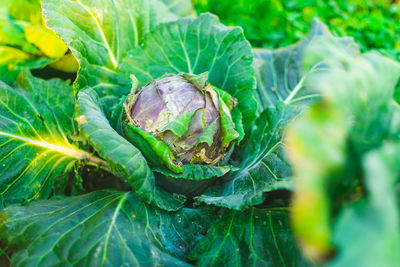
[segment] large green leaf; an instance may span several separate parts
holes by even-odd
[[[74,100],[73,90],[65,81],[57,80],[45,81],[37,78],[33,78],[29,72],[24,72],[19,76],[18,85],[21,89],[12,88],[0,82],[0,208],[11,203],[29,201],[39,198],[46,198],[51,194],[54,181],[59,177],[72,170],[77,160],[91,160],[95,162],[102,163],[91,155],[79,149],[71,143],[70,137],[76,133],[76,128],[73,120]]]
[[[93,87],[102,99],[104,98],[106,107],[113,106],[121,95],[128,94],[130,87],[129,75],[125,75],[118,70],[119,65],[129,50],[141,43],[144,35],[161,22],[177,19],[160,0],[107,0],[103,1],[89,0],[42,0],[43,15],[47,26],[54,30],[64,40],[80,63],[80,68],[77,79],[74,85],[77,90],[87,87]]]
[[[133,49],[124,60],[120,67],[123,71],[135,74],[142,86],[158,78],[167,73],[177,73],[181,72],[199,74],[209,71],[208,81],[213,85],[228,92],[238,100],[238,106],[243,114],[244,125],[249,128],[251,123],[255,118],[257,104],[253,96],[255,85],[255,73],[252,66],[253,58],[251,47],[245,38],[242,29],[235,27],[227,27],[219,23],[218,18],[210,14],[202,14],[198,19],[186,18],[160,25],[144,37],[144,45]]]
[[[298,113],[297,108],[281,103],[277,103],[277,108],[269,108],[262,112],[255,124],[255,126],[244,149],[238,148],[237,155],[233,156],[240,162],[239,171],[234,172],[221,183],[211,187],[204,193],[200,196],[195,198],[197,201],[238,210],[246,208],[252,205],[261,204],[265,198],[265,192],[281,189],[293,189],[291,178],[291,169],[285,157],[285,148],[283,142],[283,131],[288,122]]]
[[[175,210],[180,209],[184,201],[184,197],[172,195],[156,187],[155,182],[155,178],[145,159],[139,150],[128,141],[118,134],[110,125],[100,105],[99,99],[96,92],[92,89],[87,89],[82,91],[78,94],[77,109],[77,118],[80,130],[99,155],[106,159],[111,172],[117,176],[127,180],[138,195],[146,202],[167,210]]]
[[[96,191],[89,194],[57,200],[36,201],[26,206],[12,206],[0,212],[0,236],[7,242],[8,246],[16,251],[11,260],[12,266],[116,266],[191,266],[183,261],[188,252],[207,229],[208,225],[208,213],[197,210],[185,209],[179,212],[171,213],[156,209],[145,204],[138,199],[133,192],[103,191]]]
[[[311,30],[307,37],[296,44],[287,47],[274,50],[260,49],[255,49],[255,65],[257,72],[257,92],[255,95],[259,103],[260,112],[267,107],[274,106],[278,101],[282,101],[287,104],[292,103],[298,104],[311,102],[308,100],[318,97],[318,93],[310,89],[307,85],[307,77],[312,73],[324,67],[317,63],[304,69],[304,61],[305,53],[312,44],[320,42],[327,39],[333,41],[344,49],[354,53],[358,53],[358,48],[351,38],[346,37],[342,38],[333,37],[326,26],[317,19],[314,19],[311,25]]]
[[[197,266],[306,266],[307,262],[303,258],[297,246],[296,241],[291,232],[288,220],[288,211],[285,209],[260,209],[252,208],[243,212],[235,211],[231,211],[223,209],[218,215],[218,219],[213,225],[209,232],[199,243],[191,254],[191,258],[197,261]]]

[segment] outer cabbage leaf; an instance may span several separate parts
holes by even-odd
[[[127,180],[142,200],[166,210],[176,210],[182,207],[184,201],[184,197],[170,194],[155,186],[155,178],[146,161],[139,150],[115,131],[111,126],[102,109],[96,92],[92,89],[87,89],[82,91],[78,95],[76,113],[80,131],[87,139],[101,157],[105,158],[112,173],[117,176]]]
[[[288,211],[285,209],[272,209],[274,210],[252,208],[242,212],[225,210],[221,210],[216,221],[213,225],[208,234],[200,241],[191,254],[191,258],[197,261],[197,266],[307,266],[308,264],[303,258],[297,246],[296,241],[290,230],[288,219]]]
[[[45,81],[37,78],[33,78],[29,72],[24,72],[19,77],[18,88],[12,88],[0,82],[1,91],[0,96],[0,208],[11,203],[26,202],[39,198],[48,198],[52,193],[55,180],[72,170],[77,161],[89,159],[96,160],[93,156],[73,145],[70,139],[76,132],[76,127],[73,120],[74,104],[74,97],[72,88],[65,81],[57,80]]]
[[[238,108],[242,112],[244,126],[249,129],[256,116],[257,103],[253,97],[256,82],[252,63],[253,57],[250,45],[244,36],[242,29],[237,27],[227,27],[219,23],[218,18],[210,14],[202,14],[198,19],[188,18],[180,19],[174,22],[163,23],[144,36],[143,46],[134,48],[123,61],[120,68],[125,72],[134,74],[138,79],[141,87],[167,73],[185,73],[200,74],[209,71],[208,80],[212,85],[225,90],[238,100]]]
[[[229,172],[233,168],[230,166],[214,166],[195,164],[186,164],[182,166],[183,172],[178,174],[164,169],[159,168],[155,168],[154,171],[158,172],[167,176],[182,179],[186,179],[196,181],[198,181],[215,177],[220,177],[224,175]]]
[[[66,45],[59,37],[55,35],[53,31],[46,28],[41,25],[30,25],[24,28],[25,37],[27,41],[33,44],[40,49],[40,50],[45,56],[56,59],[61,58],[67,53],[68,49]]]
[[[278,104],[276,108],[270,108],[261,113],[249,138],[249,142],[244,149],[239,149],[234,156],[240,163],[237,171],[233,172],[221,183],[211,187],[204,193],[200,196],[195,198],[197,201],[238,210],[246,208],[252,205],[257,205],[262,203],[265,198],[265,192],[281,189],[293,189],[291,177],[291,170],[285,158],[285,148],[283,142],[283,131],[288,122],[298,113],[297,108],[280,103],[276,103]]]
[[[138,199],[133,192],[105,191],[96,191],[89,194],[57,200],[36,201],[26,206],[12,206],[0,212],[0,235],[7,243],[9,247],[18,251],[13,254],[11,262],[13,266],[37,265],[54,266],[52,265],[119,266],[123,265],[136,266],[191,266],[184,261],[188,252],[206,230],[208,226],[208,211],[185,209],[175,213],[171,213],[156,209],[145,204]]]
[[[167,7],[159,0],[121,0],[107,1],[85,0],[43,0],[42,5],[44,18],[47,26],[54,30],[66,43],[80,63],[80,69],[74,85],[76,91],[91,86],[105,102],[104,106],[111,110],[121,96],[129,93],[130,85],[129,75],[125,75],[117,69],[127,52],[142,42],[144,35],[161,22],[172,20],[178,18],[173,13],[169,12]]]
[[[305,53],[309,47],[324,40],[330,40],[351,53],[358,53],[358,47],[354,42],[352,38],[347,37],[341,38],[333,37],[326,26],[316,18],[312,21],[310,33],[304,39],[297,43],[287,47],[274,50],[262,49],[256,49],[254,53],[255,55],[255,65],[257,72],[257,93],[255,96],[259,103],[259,110],[261,111],[267,107],[274,106],[277,102],[281,101],[287,104],[306,104],[311,102],[309,100],[319,96],[318,92],[312,90],[307,84],[307,77],[314,72],[323,67],[317,63],[304,68],[304,61]]]

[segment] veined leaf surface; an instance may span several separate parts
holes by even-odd
[[[7,242],[10,247],[20,249],[13,256],[11,261],[13,266],[39,265],[50,266],[58,265],[65,266],[73,265],[82,266],[191,266],[183,261],[187,253],[206,230],[208,222],[207,211],[185,209],[175,213],[165,212],[146,205],[137,198],[133,192],[105,191],[96,191],[89,194],[57,200],[36,201],[26,206],[12,206],[0,212],[0,235]]]
[[[211,187],[195,200],[213,205],[239,210],[255,205],[261,204],[265,198],[264,192],[282,189],[289,190],[293,190],[293,184],[291,179],[292,173],[290,166],[286,160],[283,136],[283,131],[288,122],[298,114],[298,108],[281,103],[277,103],[277,108],[269,108],[264,111],[256,121],[255,126],[250,135],[248,143],[244,149],[239,148],[235,157],[239,158],[240,163],[239,170],[232,173],[225,182]]]
[[[104,105],[109,108],[117,103],[119,96],[129,93],[130,85],[129,75],[122,74],[118,69],[122,60],[129,51],[142,42],[143,35],[149,31],[161,22],[178,18],[159,0],[121,0],[107,1],[85,0],[42,0],[43,15],[47,26],[54,30],[66,43],[80,63],[80,68],[77,79],[74,85],[77,90],[87,87],[92,87],[106,101]]]
[[[357,54],[356,45],[350,38],[335,38],[329,32],[326,26],[317,20],[314,19],[310,35],[297,44],[282,49],[272,50],[260,49],[255,51],[255,64],[257,72],[257,91],[255,95],[259,103],[259,117],[252,132],[247,135],[248,141],[244,148],[238,147],[235,152],[240,160],[240,170],[230,177],[227,183],[212,187],[196,199],[201,202],[236,209],[240,209],[262,203],[265,198],[265,192],[281,189],[293,190],[292,171],[285,154],[284,130],[287,124],[300,113],[299,104],[307,104],[309,99],[317,97],[320,93],[307,87],[308,76],[317,71],[322,69],[321,61],[316,61],[303,71],[305,54],[312,45],[327,40],[353,54]]]
[[[66,82],[59,80],[46,81],[32,77],[28,71],[19,75],[18,86],[23,89],[14,89],[0,82],[0,207],[13,203],[33,200],[39,198],[47,198],[51,193],[54,180],[73,169],[76,160],[92,158],[88,153],[80,150],[71,143],[69,138],[77,132],[73,119],[74,99],[73,90]]]
[[[311,102],[308,100],[318,97],[319,93],[312,90],[307,86],[307,78],[310,73],[317,71],[323,67],[321,64],[314,64],[305,69],[304,64],[305,53],[311,45],[328,39],[333,41],[344,49],[353,53],[358,53],[358,47],[354,42],[352,38],[347,37],[341,38],[333,37],[326,26],[317,19],[314,19],[311,25],[311,30],[307,37],[297,43],[287,47],[274,50],[262,49],[255,49],[255,65],[257,72],[257,92],[255,95],[259,103],[259,110],[261,111],[268,107],[274,106],[279,100],[288,104],[305,104]]]
[[[297,243],[290,230],[288,219],[288,211],[285,209],[274,209],[272,210],[251,208],[245,211],[232,211],[224,209],[220,211],[215,222],[209,232],[199,243],[191,254],[191,258],[197,260],[197,266],[307,266],[308,264],[302,256],[297,246]]]
[[[238,99],[238,106],[243,115],[244,126],[248,129],[256,117],[257,103],[253,96],[256,84],[254,69],[252,65],[253,57],[251,46],[245,38],[242,29],[238,27],[227,27],[221,24],[216,16],[209,14],[203,14],[198,18],[186,18],[171,22],[161,24],[148,34],[144,36],[144,45],[131,50],[121,65],[121,69],[128,73],[133,73],[138,79],[141,86],[168,73],[178,73],[182,72],[196,74],[209,72],[208,81],[214,86],[227,91],[234,97]]]

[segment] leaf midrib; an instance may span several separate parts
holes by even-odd
[[[78,4],[91,16],[95,23],[97,28],[98,28],[101,38],[109,55],[111,61],[115,69],[119,68],[118,67],[118,62],[108,42],[101,25],[97,17],[89,7],[85,5],[80,1],[77,1]]]
[[[115,226],[115,222],[125,200],[128,196],[131,193],[127,191],[119,201],[116,208],[114,212],[109,226],[106,234],[106,238],[104,244],[104,248],[102,258],[101,266],[105,266],[104,265],[107,255],[107,249],[109,240],[111,233],[112,228]]]
[[[46,149],[48,150],[55,151],[59,153],[67,155],[74,158],[80,159],[84,159],[88,156],[86,151],[85,152],[73,147],[72,145],[68,144],[71,148],[46,142],[47,141],[40,141],[21,136],[19,136],[1,131],[0,132],[0,136],[8,137],[9,138],[27,143],[33,146],[41,147]]]

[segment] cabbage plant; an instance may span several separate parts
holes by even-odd
[[[297,237],[292,234],[289,220],[290,196],[295,188],[292,169],[286,157],[285,127],[311,104],[321,102],[321,93],[311,78],[330,67],[321,58],[315,59],[305,53],[316,43],[330,42],[334,46],[357,56],[357,47],[350,38],[334,38],[319,20],[314,20],[308,37],[293,46],[276,50],[252,49],[240,27],[228,27],[220,23],[217,17],[208,13],[194,16],[190,5],[190,1],[150,0],[41,0],[41,9],[45,25],[60,37],[79,63],[79,69],[73,82],[52,78],[47,80],[36,77],[29,67],[23,69],[11,83],[0,82],[0,255],[9,255],[11,266],[249,266],[306,266],[313,263],[300,252],[296,238],[301,238],[304,249],[309,245],[305,235],[295,227]]]

